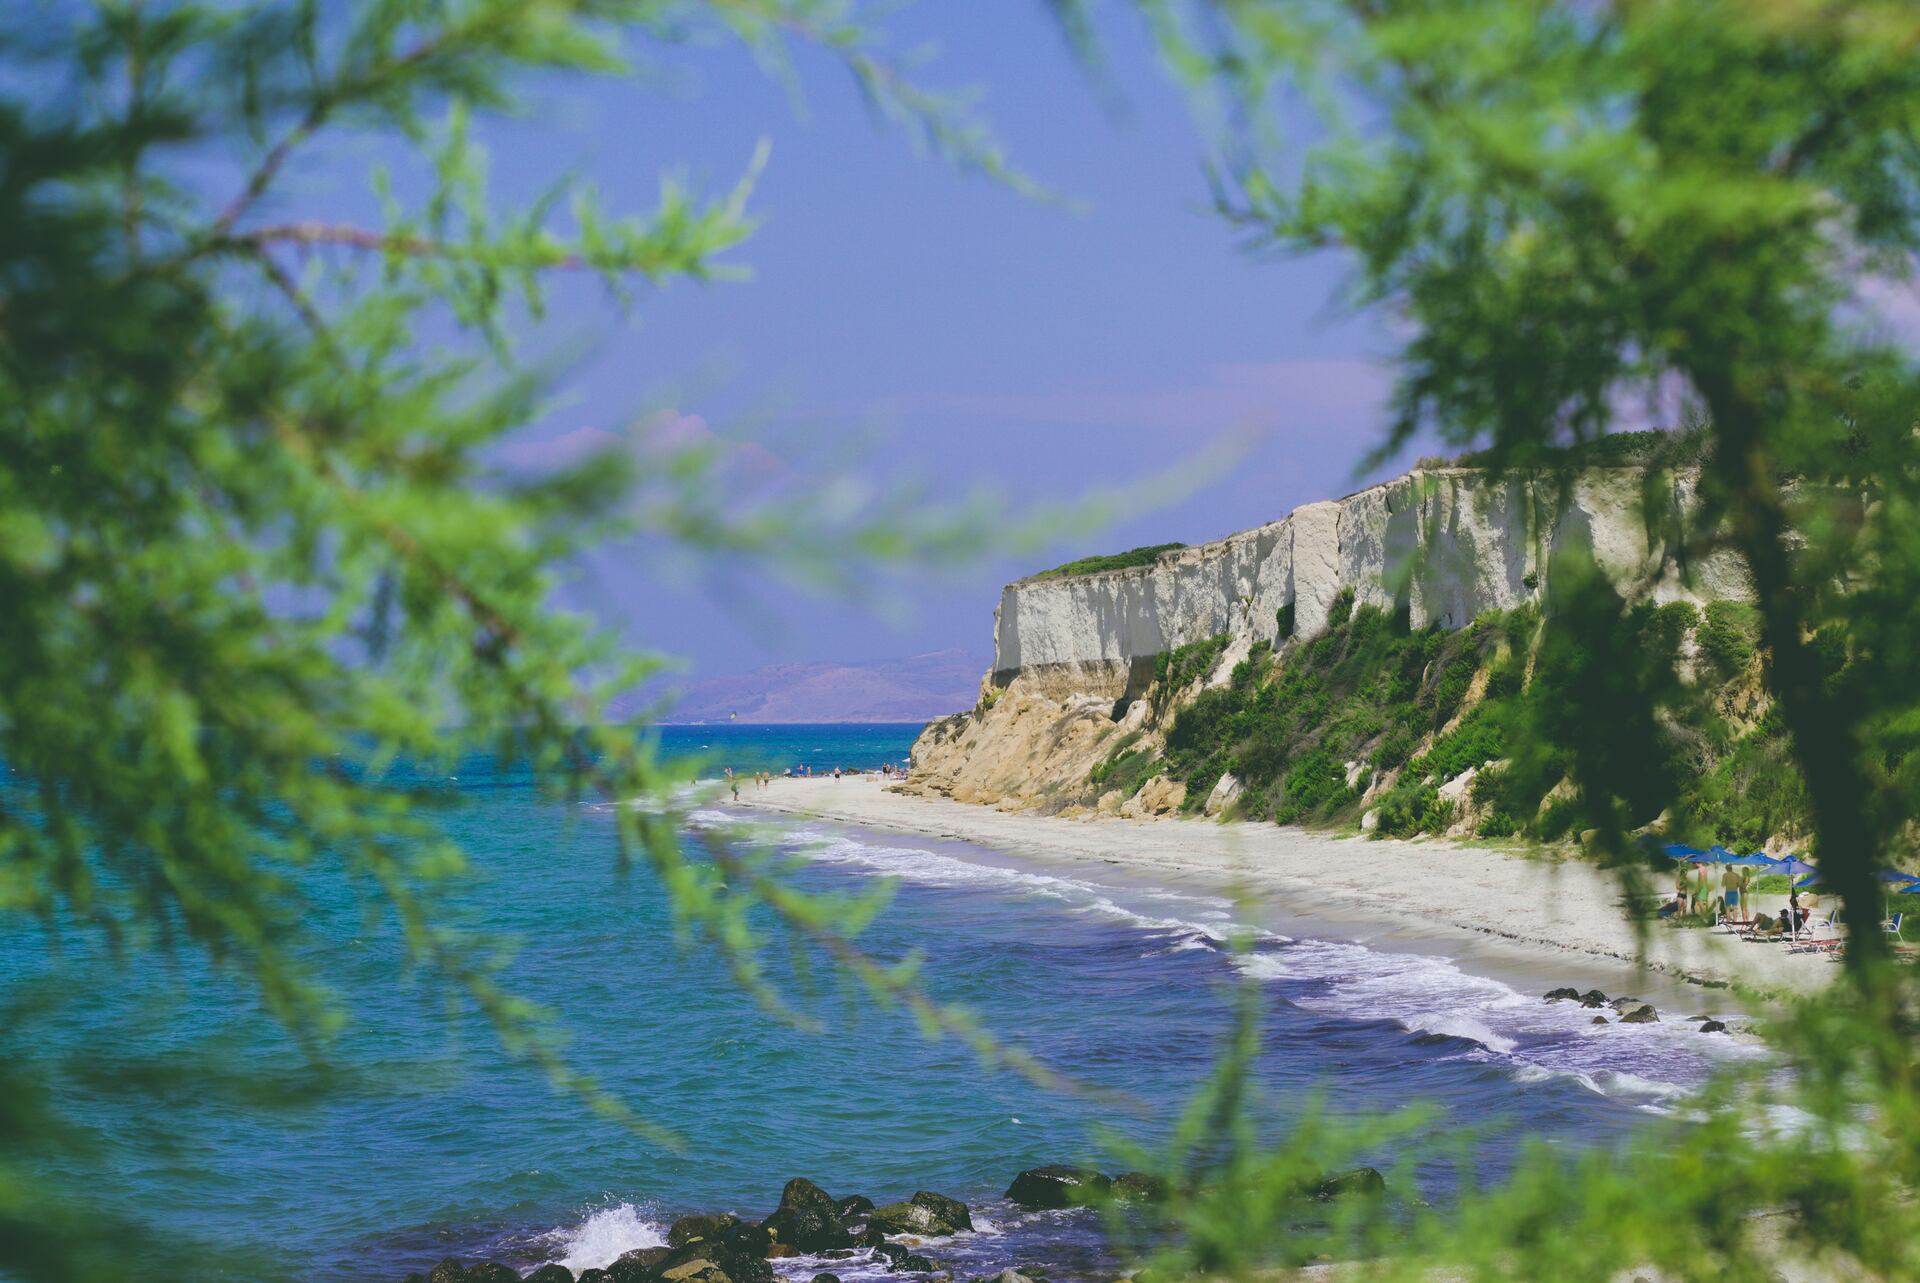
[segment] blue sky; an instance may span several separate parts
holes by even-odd
[[[1156,475],[1231,430],[1263,433],[1236,465],[1185,497],[1027,559],[986,559],[966,573],[896,577],[883,605],[817,598],[753,572],[624,556],[597,558],[568,595],[618,625],[631,642],[683,654],[703,676],[787,661],[877,658],[961,645],[986,653],[1000,583],[1066,557],[1167,540],[1199,542],[1282,516],[1294,505],[1354,489],[1356,464],[1381,433],[1383,330],[1338,314],[1339,261],[1254,256],[1208,207],[1202,141],[1186,105],[1130,26],[1109,28],[1110,94],[1077,66],[1038,0],[935,1],[906,8],[892,23],[894,48],[934,51],[917,73],[927,83],[978,88],[981,109],[1018,165],[1077,204],[1038,203],[923,155],[866,109],[842,69],[817,52],[798,56],[804,108],[734,47],[667,51],[641,83],[597,82],[543,98],[533,119],[490,130],[496,190],[507,200],[535,190],[569,166],[594,178],[612,208],[646,208],[667,167],[715,189],[731,184],[763,138],[772,155],[752,205],[765,225],[732,259],[752,269],[752,283],[665,288],[623,320],[584,282],[553,295],[557,333],[585,343],[587,356],[565,376],[569,398],[519,443],[533,459],[650,413],[672,412],[722,435],[751,439],[773,466],[817,478],[847,469],[882,487],[917,479],[937,498],[990,487],[1017,504],[1056,503]]]

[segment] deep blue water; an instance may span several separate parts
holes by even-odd
[[[823,974],[775,969],[824,1031],[773,1022],[735,988],[709,949],[679,941],[663,897],[647,876],[616,873],[606,807],[542,800],[523,773],[472,760],[450,782],[465,803],[447,821],[482,873],[454,906],[468,923],[518,940],[504,983],[562,1014],[572,1061],[681,1140],[678,1149],[617,1128],[502,1057],[472,1012],[450,1021],[445,992],[406,970],[398,940],[340,888],[316,882],[312,926],[325,945],[317,968],[351,1004],[354,1019],[327,1051],[324,1075],[253,1008],[248,990],[191,959],[144,972],[114,967],[81,948],[52,961],[38,929],[3,928],[0,977],[9,987],[55,972],[82,985],[37,1033],[33,1053],[61,1072],[57,1100],[69,1117],[98,1131],[95,1152],[51,1167],[115,1207],[242,1257],[246,1265],[209,1264],[207,1277],[395,1280],[450,1253],[587,1267],[657,1238],[672,1215],[703,1209],[765,1214],[794,1174],[884,1202],[927,1187],[974,1202],[993,1229],[936,1247],[935,1255],[975,1275],[1017,1260],[1071,1264],[1096,1250],[1085,1226],[1058,1216],[1022,1218],[996,1199],[1015,1170],[1041,1162],[1105,1158],[1093,1135],[1102,1124],[1147,1140],[1157,1137],[1212,1064],[1239,977],[1260,981],[1264,1021],[1259,1079],[1282,1118],[1317,1091],[1337,1110],[1381,1110],[1424,1099],[1442,1111],[1439,1126],[1488,1126],[1477,1158],[1490,1173],[1511,1159],[1518,1127],[1581,1145],[1621,1137],[1708,1073],[1714,1044],[1676,1024],[1590,1029],[1590,1013],[1544,1003],[1427,954],[1386,951],[1300,931],[1260,933],[1250,955],[1223,947],[1237,910],[1222,898],[1046,869],[982,848],[805,825],[784,839],[805,887],[862,891],[879,875],[899,879],[894,901],[863,940],[881,958],[924,952],[924,984],[1062,1072],[1125,1097],[1052,1093],[1012,1073],[985,1071],[956,1043],[925,1041],[907,1018],[850,998]],[[667,728],[664,747],[742,771],[903,761],[916,727],[726,727]],[[157,1054],[181,1069],[155,1091],[116,1090],[111,1067]],[[707,809],[691,822],[711,828],[726,812]]]

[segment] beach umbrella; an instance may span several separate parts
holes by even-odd
[[[1762,853],[1756,852],[1749,854],[1735,857],[1726,862],[1734,865],[1750,867],[1764,867],[1770,870],[1780,862]]]
[[[1691,861],[1698,861],[1704,857],[1706,853],[1696,848],[1677,843],[1673,843],[1663,847],[1663,854],[1673,859]]]
[[[1775,866],[1773,872],[1796,878],[1819,873],[1815,867],[1791,855],[1783,859],[1774,862]]]

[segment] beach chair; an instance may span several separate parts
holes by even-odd
[[[1804,928],[1797,932],[1788,952],[1817,952],[1828,949],[1838,948],[1842,941],[1838,919],[1837,906],[1821,917],[1810,919]]]
[[[1899,940],[1905,913],[1896,913],[1891,917],[1882,923],[1882,929],[1891,937]]]

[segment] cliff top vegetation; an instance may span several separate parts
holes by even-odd
[[[1030,579],[1048,579],[1092,574],[1153,564],[1164,553],[1185,548],[1185,543],[1170,542],[1156,545],[1139,547],[1116,554],[1096,555],[1078,559],[1032,575]]]

